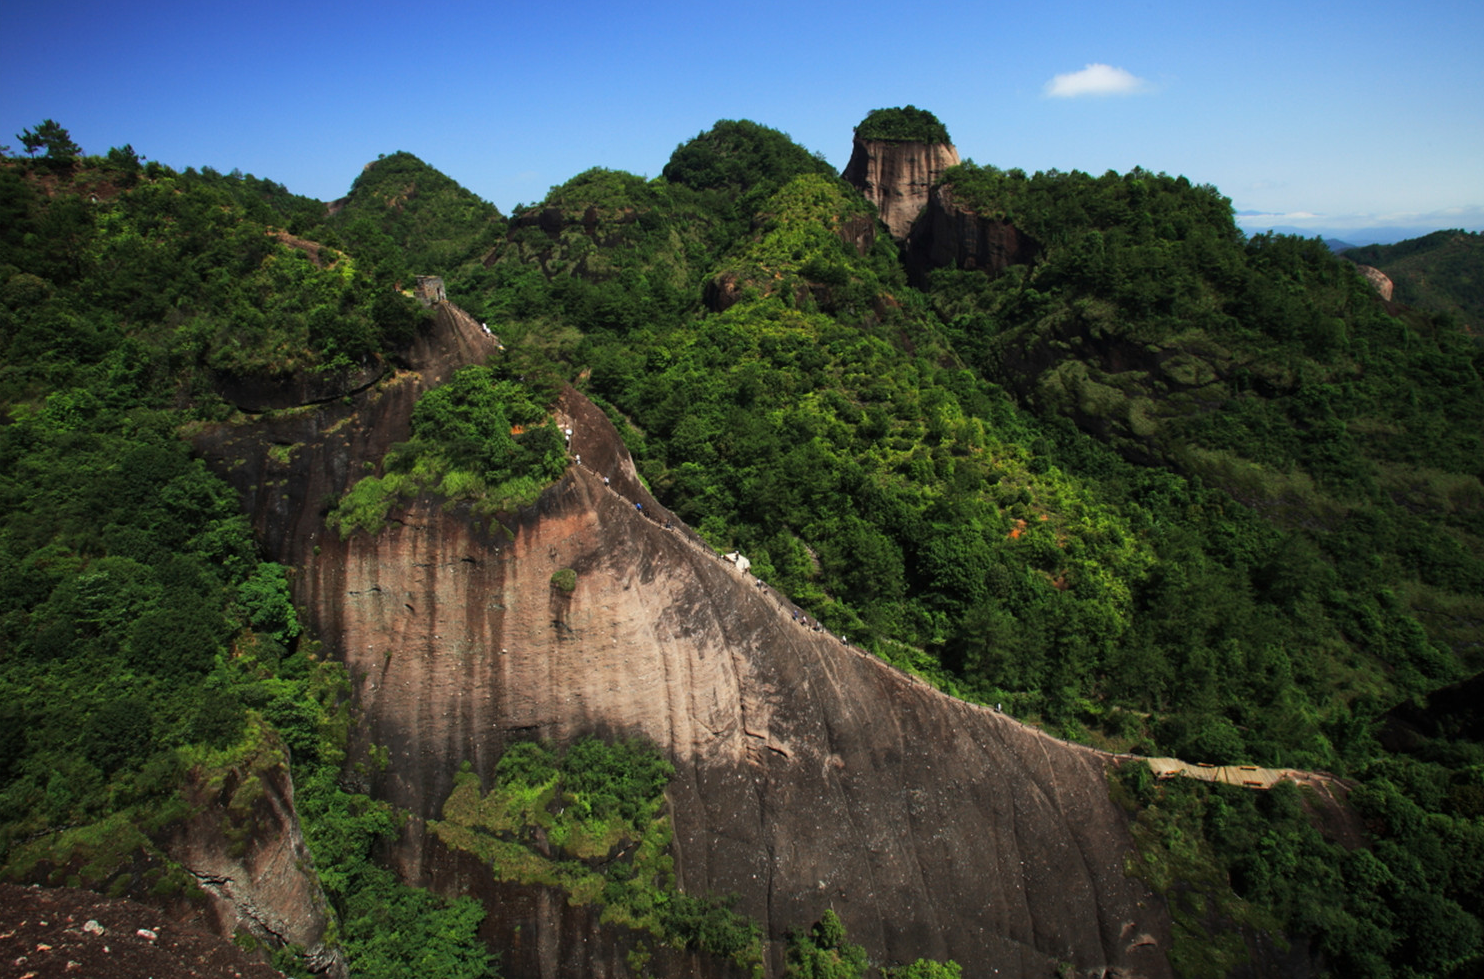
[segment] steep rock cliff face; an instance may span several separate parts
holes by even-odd
[[[1122,816],[1108,800],[1101,759],[1050,740],[992,712],[962,705],[823,634],[796,625],[780,598],[651,520],[587,470],[566,477],[503,545],[471,533],[459,515],[424,502],[376,540],[359,538],[325,549],[307,572],[312,607],[327,612],[325,633],[341,637],[370,740],[391,747],[391,764],[374,791],[423,817],[434,817],[462,760],[486,774],[510,739],[536,736],[565,741],[591,731],[650,737],[667,750],[680,771],[671,791],[680,879],[691,891],[739,892],[741,909],[762,919],[776,938],[834,906],[857,939],[888,961],[927,955],[955,958],[976,972],[994,967],[1009,975],[1043,974],[1061,959],[1087,967],[1131,966],[1148,975],[1162,972],[1157,949],[1132,947],[1136,936],[1162,933],[1151,896],[1121,871],[1129,843]],[[553,570],[575,569],[578,588],[568,596],[549,585]]]
[[[842,176],[876,206],[882,221],[886,224],[893,238],[901,240],[906,238],[913,222],[926,204],[930,187],[944,171],[960,162],[956,149],[950,144],[864,140],[857,136],[853,142],[852,154]]]
[[[1029,264],[1040,250],[1040,245],[1009,222],[979,215],[955,200],[951,186],[938,186],[928,195],[925,209],[911,227],[906,250],[906,262],[910,280],[917,286],[925,285],[928,272],[938,268],[953,267],[982,271],[992,277],[1014,264]]]
[[[1101,756],[1054,740],[994,712],[957,702],[837,639],[798,625],[786,600],[717,558],[644,490],[617,435],[599,410],[570,390],[561,406],[581,460],[528,511],[488,528],[430,498],[414,502],[379,535],[340,539],[322,527],[323,500],[357,476],[361,460],[405,434],[412,397],[462,357],[478,355],[479,326],[446,309],[421,359],[425,372],[389,378],[348,407],[339,404],[203,437],[202,446],[238,484],[271,555],[298,568],[296,591],[318,634],[346,662],[352,678],[362,743],[388,746],[391,760],[370,789],[415,816],[394,859],[411,879],[484,895],[493,907],[490,937],[503,947],[547,949],[515,956],[531,976],[625,975],[615,955],[575,953],[592,927],[526,888],[476,887],[467,856],[449,855],[425,834],[465,760],[486,779],[507,743],[536,736],[565,741],[589,733],[648,736],[678,767],[670,790],[678,876],[688,892],[734,892],[775,940],[833,907],[876,959],[955,958],[970,975],[1045,976],[1060,962],[1147,976],[1168,976],[1164,903],[1122,871],[1131,843],[1124,816],[1108,799]],[[554,570],[574,569],[578,583],[570,594],[550,584]],[[291,445],[288,464],[272,463],[265,450],[272,442]]]
[[[446,302],[435,305],[432,325],[403,355],[405,369],[384,373],[376,383],[330,401],[308,398],[297,408],[210,429],[194,439],[198,452],[239,490],[256,535],[268,553],[286,564],[297,566],[325,534],[324,517],[331,504],[353,483],[369,473],[364,464],[377,462],[392,444],[409,438],[411,409],[420,395],[450,377],[459,366],[483,362],[501,348],[498,340],[460,309]],[[248,412],[265,403],[279,405],[298,388],[294,380],[262,379],[247,387],[225,386],[222,394]]]

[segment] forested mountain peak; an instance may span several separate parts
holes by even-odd
[[[375,268],[378,278],[409,282],[418,274],[447,274],[474,257],[486,252],[505,230],[505,220],[496,208],[409,152],[395,152],[368,163],[355,180],[348,196],[329,205],[327,223],[350,249]]]
[[[666,180],[703,192],[710,192],[730,204],[731,219],[746,222],[761,202],[792,177],[807,173],[835,176],[833,169],[819,153],[812,153],[790,139],[787,134],[747,120],[721,120],[708,130],[676,148],[661,173]]]
[[[932,144],[948,144],[952,142],[946,127],[932,112],[909,105],[903,107],[873,109],[853,130],[859,139],[894,142],[918,142]]]

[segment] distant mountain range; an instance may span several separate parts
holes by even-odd
[[[1247,223],[1239,214],[1238,222],[1249,236],[1269,231],[1308,238],[1320,237],[1336,252],[1350,248],[1371,245],[1388,245],[1425,236],[1439,230],[1437,225],[1399,227],[1379,226],[1361,228],[1331,229],[1308,228],[1292,225],[1261,226]]]

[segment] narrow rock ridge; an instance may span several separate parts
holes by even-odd
[[[349,408],[335,405],[203,436],[201,446],[238,485],[272,558],[296,566],[295,593],[320,639],[349,667],[358,716],[357,747],[387,746],[390,761],[370,789],[421,820],[436,817],[464,760],[485,779],[509,742],[538,737],[564,742],[589,733],[652,738],[678,766],[670,791],[678,875],[686,891],[740,894],[738,910],[760,919],[775,942],[832,906],[877,962],[954,958],[972,975],[1045,976],[1065,961],[1085,972],[1167,977],[1168,920],[1163,901],[1123,870],[1132,846],[1125,815],[1108,799],[1103,756],[1056,741],[990,710],[960,703],[835,638],[797,623],[786,600],[719,558],[645,491],[617,434],[601,411],[570,389],[559,406],[580,460],[534,507],[491,527],[433,498],[415,501],[379,534],[341,540],[323,527],[324,500],[358,477],[360,462],[404,435],[413,396],[475,348],[480,326],[442,310],[420,374],[388,378]],[[392,859],[414,881],[470,890],[467,861],[456,875],[415,828]],[[528,898],[515,918],[532,923],[520,941],[572,934]],[[574,972],[570,957],[554,954],[531,958],[540,976],[608,974],[611,958]],[[577,573],[572,593],[551,586],[551,574],[566,567]],[[266,458],[274,443],[301,446],[284,464]]]
[[[944,171],[960,162],[957,150],[950,144],[869,140],[856,136],[853,141],[852,154],[842,176],[876,206],[881,219],[887,226],[893,238],[899,241],[906,239],[914,221],[927,202],[929,190]]]
[[[229,939],[241,929],[274,949],[296,944],[305,949],[305,959],[311,970],[330,979],[344,979],[348,972],[340,952],[326,945],[330,912],[298,824],[286,756],[281,745],[272,742],[259,753],[225,772],[196,773],[183,792],[194,813],[173,827],[165,849],[190,873],[211,900],[210,914],[218,933]]]

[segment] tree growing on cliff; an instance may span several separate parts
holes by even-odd
[[[865,975],[868,965],[864,947],[846,941],[846,929],[833,909],[827,909],[808,932],[797,931],[791,934],[788,941],[786,976],[801,979],[859,979]]]

